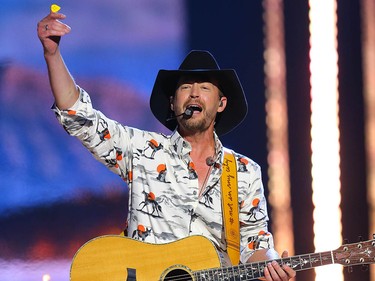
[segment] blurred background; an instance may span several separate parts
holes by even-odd
[[[61,40],[61,52],[75,80],[90,93],[95,107],[120,122],[131,126],[168,133],[150,113],[148,101],[158,69],[176,69],[190,49],[205,49],[214,54],[221,68],[235,68],[241,81],[249,103],[249,113],[241,125],[221,139],[225,145],[250,157],[262,167],[271,218],[270,227],[275,236],[277,251],[287,249],[294,255],[339,249],[340,245],[370,239],[374,228],[373,216],[374,188],[373,171],[375,152],[372,140],[375,127],[373,119],[374,72],[374,4],[369,0],[286,1],[278,0],[249,1],[199,0],[84,0],[78,1],[63,0],[56,2],[67,17],[65,21],[73,30]],[[120,233],[124,227],[127,205],[127,187],[119,178],[95,161],[88,151],[59,126],[50,108],[53,103],[41,46],[36,34],[37,22],[47,15],[52,2],[41,0],[1,0],[0,21],[0,281],[44,280],[61,281],[69,280],[70,264],[75,253],[83,243],[99,235]],[[361,281],[374,280],[373,267],[355,266],[350,274],[342,265],[328,265],[319,269],[298,272],[296,280],[346,280]],[[368,264],[374,260],[374,249],[368,249],[364,252],[356,251],[353,260],[363,256]],[[346,263],[335,256],[334,263]]]

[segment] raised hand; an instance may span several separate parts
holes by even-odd
[[[37,33],[40,40],[43,46],[45,56],[46,55],[54,55],[58,49],[58,47],[61,37],[67,34],[71,31],[71,28],[67,25],[60,21],[63,20],[67,17],[63,14],[52,11],[55,9],[51,9],[51,13],[37,23]]]

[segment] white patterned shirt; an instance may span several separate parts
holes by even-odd
[[[127,235],[132,238],[151,243],[167,243],[192,235],[202,235],[208,238],[224,251],[226,247],[223,231],[221,195],[221,176],[224,153],[222,144],[215,133],[216,151],[216,158],[208,177],[207,183],[200,197],[198,179],[190,154],[191,145],[180,136],[177,130],[168,135],[145,131],[122,125],[115,121],[108,118],[101,112],[93,109],[89,94],[80,88],[80,95],[73,107],[67,110],[59,110],[54,104],[53,109],[59,121],[70,135],[77,137],[94,156],[98,160],[126,181],[129,191],[129,209],[126,223]],[[246,262],[255,249],[273,248],[273,236],[268,230],[268,219],[266,203],[259,165],[250,159],[234,152],[237,166],[239,212],[241,243],[241,262]]]

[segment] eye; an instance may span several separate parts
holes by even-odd
[[[211,84],[209,83],[202,83],[201,85],[201,89],[205,90],[206,91],[210,91],[212,88]]]
[[[191,87],[191,85],[189,84],[182,84],[179,88],[182,90],[190,89]]]

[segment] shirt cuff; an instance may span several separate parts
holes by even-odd
[[[62,112],[70,111],[72,110],[77,111],[80,107],[81,102],[83,93],[83,89],[79,87],[78,86],[79,94],[79,95],[76,101],[73,106],[65,110],[62,110],[57,107],[56,102],[54,102],[51,108],[55,113],[56,115],[61,116]]]

